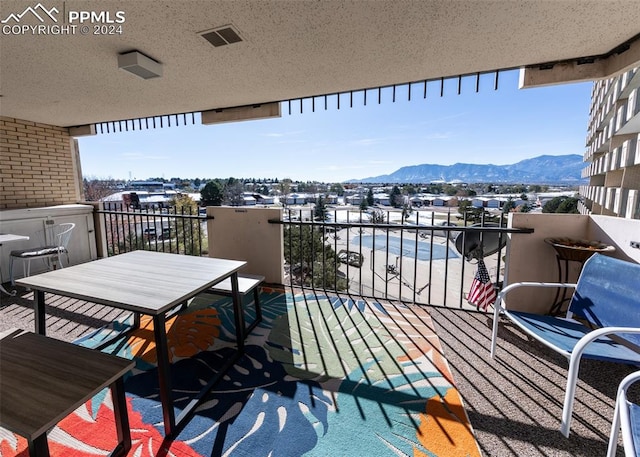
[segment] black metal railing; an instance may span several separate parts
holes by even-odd
[[[492,216],[487,211],[477,219],[432,211],[414,211],[410,213],[392,210],[365,211],[340,209],[328,211],[319,217],[312,208],[285,210],[284,220],[270,222],[284,224],[285,271],[291,286],[321,290],[331,293],[339,292],[374,298],[426,304],[467,307],[466,296],[476,273],[476,265],[481,258],[486,265],[492,282],[498,290],[502,284],[505,261],[505,246],[508,235],[531,233],[533,229],[507,229],[505,215]]]
[[[95,211],[104,218],[104,228],[107,247],[107,254],[111,256],[139,249],[199,256],[206,255],[208,251],[208,243],[206,231],[206,221],[208,217],[192,207],[176,207],[150,208],[142,209],[120,203],[112,204]]]

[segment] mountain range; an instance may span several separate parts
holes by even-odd
[[[423,164],[403,167],[390,174],[358,179],[349,180],[350,183],[405,183],[424,184],[439,181],[451,182],[460,181],[467,183],[541,184],[579,185],[587,183],[586,179],[581,178],[581,172],[586,166],[581,155],[572,154],[556,156],[543,155],[508,165],[478,164],[458,163],[451,165]]]

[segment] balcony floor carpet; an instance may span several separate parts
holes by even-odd
[[[245,354],[203,400],[191,419],[173,440],[164,440],[151,323],[143,317],[140,329],[118,339],[104,351],[136,360],[136,368],[125,380],[133,446],[129,456],[360,456],[480,456],[479,449],[429,315],[425,308],[306,293],[294,294],[264,289],[261,295],[264,319],[247,338]],[[233,312],[230,300],[204,294],[195,299],[187,310],[166,321],[172,366],[172,385],[177,414],[234,350]],[[106,389],[57,425],[48,435],[52,456],[104,456],[116,443],[110,394]],[[25,439],[0,430],[0,455],[27,455]],[[127,323],[115,323],[76,341],[88,348],[121,331]],[[248,304],[248,321],[254,306]]]

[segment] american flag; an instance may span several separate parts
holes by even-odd
[[[476,305],[478,310],[486,311],[489,305],[494,303],[497,297],[497,295],[493,284],[490,280],[489,274],[483,259],[478,259],[478,267],[467,298],[469,304]]]

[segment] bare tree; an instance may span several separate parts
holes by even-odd
[[[98,201],[112,194],[117,191],[117,186],[114,179],[102,180],[94,177],[92,178],[83,178],[83,187],[84,197],[86,201]]]
[[[375,209],[370,212],[370,219],[371,223],[378,224],[384,224],[386,221],[386,216],[384,212],[380,209]]]
[[[243,194],[244,190],[244,186],[243,182],[234,178],[229,178],[226,183],[224,190],[224,203],[231,206],[242,206],[244,203],[244,199]]]

